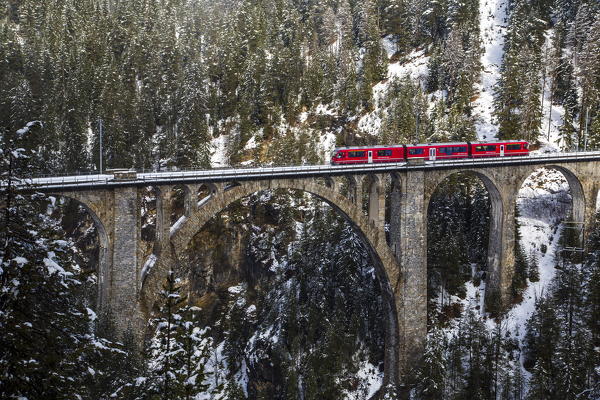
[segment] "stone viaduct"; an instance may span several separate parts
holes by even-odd
[[[329,204],[349,221],[368,248],[380,282],[386,307],[384,383],[398,383],[417,363],[424,347],[427,326],[427,215],[430,198],[440,183],[452,174],[465,173],[479,177],[489,192],[491,207],[486,301],[492,299],[507,302],[514,266],[514,213],[518,192],[524,180],[539,167],[555,168],[565,176],[569,184],[573,202],[572,221],[590,222],[596,209],[596,199],[600,183],[600,153],[585,153],[589,156],[530,157],[517,160],[495,159],[475,162],[471,160],[427,163],[420,165],[371,165],[336,167],[327,166],[237,170],[217,170],[182,173],[131,174],[127,180],[107,175],[90,181],[43,179],[34,180],[38,190],[74,199],[82,204],[94,219],[99,234],[100,248],[98,303],[103,307],[109,307],[115,313],[119,330],[131,327],[141,333],[169,269],[175,265],[193,237],[215,215],[234,202],[256,192],[274,189],[293,189],[311,193]],[[152,255],[145,257],[140,249],[141,233],[141,193],[146,186],[153,186],[157,194],[156,219],[156,236]],[[175,187],[185,191],[185,213],[173,225],[170,218]],[[208,195],[198,202],[198,191]],[[386,206],[389,210],[389,220],[385,220]]]

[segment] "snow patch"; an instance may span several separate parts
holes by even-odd
[[[223,167],[228,165],[227,152],[228,135],[221,135],[211,140],[211,150],[212,148],[211,157],[211,167]]]

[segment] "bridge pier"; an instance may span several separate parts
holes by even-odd
[[[504,184],[497,186],[497,190],[488,190],[491,204],[488,249],[487,271],[485,297],[485,307],[487,311],[494,312],[500,311],[509,305],[510,301],[512,281],[514,273],[515,260],[514,256],[516,227],[515,222],[515,214],[516,202],[520,186],[513,184]]]
[[[425,179],[423,170],[404,174],[393,180],[390,208],[391,217],[390,226],[390,242],[400,265],[400,283],[393,286],[394,295],[398,309],[399,329],[399,366],[401,378],[414,373],[411,369],[417,366],[424,350],[427,327],[427,283],[426,226]]]
[[[138,262],[138,245],[140,241],[140,200],[136,187],[122,187],[114,189],[114,201],[115,213],[114,221],[113,266],[109,285],[110,297],[108,306],[113,314],[118,332],[122,333],[129,329],[135,332],[140,332],[143,322],[139,308],[138,295],[141,289],[140,274],[140,266]]]

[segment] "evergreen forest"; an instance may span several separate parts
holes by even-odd
[[[387,311],[374,263],[359,235],[339,212],[315,196],[297,191],[275,190],[256,193],[227,207],[198,232],[165,280],[145,331],[117,334],[113,311],[97,308],[99,236],[92,218],[84,208],[69,199],[21,190],[29,177],[86,174],[117,168],[155,171],[327,163],[335,146],[505,139],[525,139],[539,152],[600,150],[600,2],[589,0],[0,0],[0,399],[275,399],[338,400],[397,399],[592,400],[600,398],[600,213],[590,225],[581,254],[570,251],[578,240],[567,227],[572,205],[567,182],[557,171],[539,170],[524,183],[516,206],[515,268],[509,305],[484,304],[491,203],[485,185],[474,175],[453,174],[436,189],[428,206],[427,255],[428,336],[423,358],[399,387],[384,384],[383,359]],[[143,193],[140,252],[150,255],[156,231],[157,195],[150,186]]]

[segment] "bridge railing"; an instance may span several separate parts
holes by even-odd
[[[557,162],[569,160],[600,159],[600,152],[570,152],[568,153],[535,153],[525,157],[511,157],[469,158],[450,160],[441,160],[427,161],[423,164],[395,163],[362,164],[348,165],[310,165],[306,164],[291,166],[270,165],[261,167],[249,166],[230,166],[204,170],[152,171],[141,169],[137,171],[135,182],[140,183],[146,181],[159,183],[174,180],[178,181],[197,180],[201,178],[214,179],[246,179],[272,175],[299,175],[308,173],[313,174],[342,174],[346,172],[362,173],[385,172],[415,169],[449,167],[455,166],[480,167],[487,164],[502,165],[536,162],[541,160]],[[113,174],[108,173],[100,174],[90,171],[68,176],[48,175],[28,179],[29,184],[40,185],[44,187],[105,185],[117,182],[127,183],[127,181],[116,180]]]

